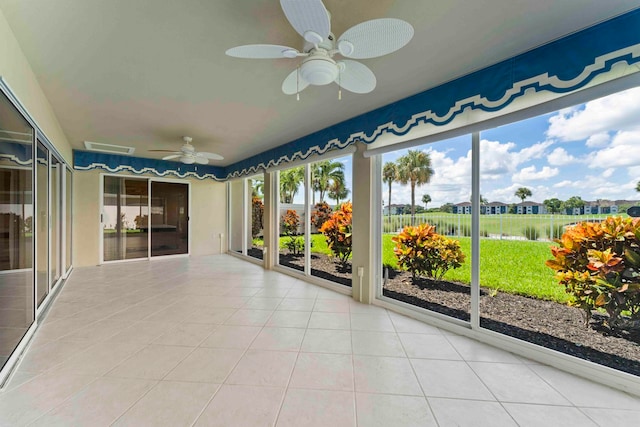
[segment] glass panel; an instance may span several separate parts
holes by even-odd
[[[263,226],[264,208],[264,180],[262,175],[248,179],[248,186],[250,194],[248,232],[250,239],[248,243],[247,255],[259,259],[263,259],[263,254],[262,250],[264,246]]]
[[[471,137],[467,135],[417,147],[409,150],[400,150],[383,155],[382,186],[384,192],[382,248],[383,272],[383,295],[410,304],[466,321],[470,320],[471,246],[470,236],[471,232]],[[399,253],[393,252],[397,246]]]
[[[240,253],[243,253],[243,238],[244,232],[243,228],[244,208],[244,180],[229,181],[229,196],[230,200],[229,213],[229,251]]]
[[[37,300],[39,306],[47,295],[49,286],[48,274],[49,268],[48,252],[49,242],[49,208],[48,193],[49,189],[48,150],[43,146],[41,142],[38,142],[37,149],[37,169],[36,174],[37,178],[36,189],[36,206],[38,214],[36,224],[37,229],[36,234],[37,271],[36,276]]]
[[[351,181],[352,155],[313,163],[311,163],[311,188],[313,192],[311,200],[311,259],[311,275],[319,277],[347,286],[351,286],[352,269],[351,264],[351,202],[352,186]]]
[[[151,182],[151,256],[179,254],[188,254],[188,228],[189,212],[188,197],[189,187],[185,184],[160,182]]]
[[[51,286],[53,287],[61,276],[61,241],[60,237],[61,223],[62,219],[60,214],[61,202],[61,173],[63,165],[55,156],[51,156],[51,185],[50,189],[51,195],[50,213],[51,217],[51,227],[50,234],[51,244],[50,248],[51,252]]]
[[[103,229],[103,255],[104,261],[131,259],[148,257],[148,181],[144,179],[135,179],[120,177],[104,176],[103,213],[102,223]]]
[[[0,93],[0,369],[3,367],[34,320],[33,244],[33,185],[32,181],[33,149],[33,130],[3,94]]]
[[[72,265],[72,181],[73,177],[70,169],[66,169],[66,177],[65,184],[66,188],[65,209],[65,223],[66,227],[65,232],[66,236],[65,257],[65,271],[69,271]]]
[[[304,225],[307,216],[305,212],[305,204],[304,206],[305,195],[304,174],[305,166],[301,166],[279,171],[279,206],[278,210],[279,224],[279,264],[300,271],[304,271]]]
[[[626,210],[635,205],[640,212],[640,128],[637,121],[640,108],[640,87],[576,106],[483,132],[481,136],[481,186],[483,195],[491,202],[484,205],[480,223],[485,237],[481,240],[480,271],[481,298],[480,307],[480,323],[482,327],[632,374],[640,375],[640,258],[640,223],[632,224]],[[563,245],[563,251],[554,256],[551,249]],[[552,241],[564,235],[562,243]]]

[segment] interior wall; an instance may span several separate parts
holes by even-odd
[[[42,130],[50,141],[60,153],[68,164],[72,164],[72,151],[69,143],[56,117],[54,112],[19,45],[1,9],[0,12],[0,75]]]
[[[105,172],[100,170],[82,171],[75,171],[74,179],[74,243],[73,247],[74,255],[74,267],[97,265],[100,261],[100,231],[99,227],[100,215],[100,188],[103,184],[100,175]],[[191,256],[216,254],[221,253],[220,235],[224,235],[226,228],[226,184],[208,180],[187,179],[191,184],[191,212],[190,216],[191,238]],[[150,175],[134,175],[138,177],[145,177],[158,178]],[[128,173],[119,173],[123,176],[134,176]]]

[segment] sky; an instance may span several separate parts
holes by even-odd
[[[634,189],[640,178],[640,88],[635,88],[576,106],[482,132],[480,145],[481,193],[486,200],[513,203],[521,201],[514,194],[519,187],[528,187],[533,193],[528,200],[540,202],[553,197],[565,200],[573,196],[580,196],[583,200],[620,199],[640,200],[640,194]],[[412,148],[429,153],[434,171],[430,183],[416,188],[416,203],[421,204],[422,194],[429,194],[432,200],[428,207],[436,207],[446,203],[457,203],[471,200],[471,135],[465,136]],[[410,203],[410,187],[394,183],[392,189],[392,204]],[[383,155],[383,163],[396,160],[407,152],[407,149]],[[383,185],[383,199],[387,205],[388,187]]]
[[[481,193],[486,200],[508,203],[521,202],[514,194],[519,187],[529,188],[533,194],[528,200],[542,203],[545,199],[554,198],[565,200],[577,195],[586,201],[601,199],[618,200],[640,200],[640,194],[634,190],[640,178],[640,88],[635,88],[572,107],[482,132],[480,145]],[[469,201],[471,196],[471,134],[412,148],[429,153],[434,173],[429,183],[416,188],[416,203],[423,206],[421,199],[424,194],[429,194],[432,201],[427,207],[437,207],[443,204]],[[393,183],[391,204],[410,204],[410,186]],[[335,159],[344,163],[348,189],[352,189],[352,162],[351,155]],[[409,150],[400,150],[382,155],[383,164],[396,160]],[[388,204],[388,186],[383,183],[382,194],[384,205]],[[303,203],[304,194],[300,190],[294,199],[294,203]]]

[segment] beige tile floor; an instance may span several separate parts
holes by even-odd
[[[86,426],[119,425],[144,426],[413,426],[631,426],[640,418],[640,399],[377,307],[358,304],[350,298],[227,255],[129,263],[77,269],[53,305],[6,389],[0,393],[0,425]]]

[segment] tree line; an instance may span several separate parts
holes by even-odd
[[[344,163],[337,161],[328,160],[317,162],[311,164],[311,188],[313,192],[312,199],[313,204],[325,202],[325,195],[329,200],[334,200],[336,205],[339,205],[341,201],[345,201],[349,195],[350,191],[346,186],[346,180],[344,172]],[[292,204],[304,180],[304,166],[300,166],[289,169],[280,172],[280,203]],[[316,201],[316,194],[319,196]]]

